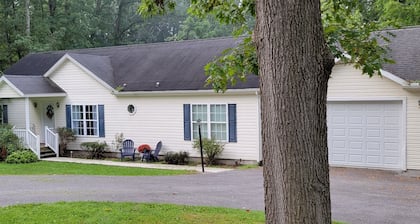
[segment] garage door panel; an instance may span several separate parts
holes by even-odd
[[[349,162],[354,163],[363,163],[363,156],[359,154],[349,154]]]
[[[366,141],[366,149],[369,151],[379,151],[381,147],[381,142],[379,141]]]
[[[384,131],[384,138],[389,139],[400,139],[400,135],[401,131],[399,129],[393,128],[385,128]]]
[[[395,157],[384,156],[384,160],[383,163],[387,165],[393,165],[395,166],[399,164],[399,158]]]
[[[402,102],[329,102],[327,114],[328,118],[328,132],[329,156],[330,164],[336,165],[357,166],[381,168],[401,168],[402,132],[402,114]]]
[[[377,128],[369,128],[371,127],[367,128],[366,132],[366,136],[367,138],[374,137],[381,137],[381,131],[379,127]]]
[[[367,164],[372,164],[370,165],[375,164],[373,165],[381,164],[381,156],[379,155],[371,155],[367,156]]]
[[[400,117],[396,116],[384,116],[384,125],[388,125],[393,126],[398,125],[400,121]]]
[[[333,153],[332,157],[331,158],[332,162],[333,160],[334,162],[339,164],[347,161],[348,160],[347,157],[347,153]]]
[[[366,124],[369,125],[379,125],[381,124],[381,120],[379,116],[367,116],[366,120]]]
[[[346,137],[346,129],[344,128],[335,128],[333,129],[332,130],[332,136],[337,137]]]
[[[350,137],[359,137],[359,138],[363,136],[364,132],[363,134],[363,129],[361,128],[349,128],[348,135]]]
[[[340,116],[335,115],[337,116],[332,116],[332,123],[337,125],[342,124],[342,125],[346,123],[346,118],[344,115]]]
[[[364,122],[364,120],[362,116],[350,116],[348,119],[348,124],[351,125],[355,125],[359,126],[363,124]]]

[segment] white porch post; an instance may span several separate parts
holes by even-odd
[[[30,130],[30,119],[29,104],[30,104],[29,99],[27,96],[25,99],[25,129],[27,130],[26,133],[26,139],[30,139],[29,138],[28,134],[29,136],[28,130]]]

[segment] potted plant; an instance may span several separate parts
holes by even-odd
[[[74,131],[72,129],[64,127],[61,127],[57,129],[57,131],[59,135],[59,152],[60,156],[64,156],[66,153],[68,143],[75,140],[76,138]]]

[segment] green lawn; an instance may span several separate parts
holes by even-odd
[[[4,207],[0,209],[0,223],[17,223],[34,224],[38,223],[42,224],[47,223],[81,223],[85,224],[94,223],[108,224],[121,223],[127,224],[134,223],[163,224],[243,224],[250,224],[265,223],[264,211],[254,211],[239,209],[235,209],[216,207],[193,206],[164,204],[144,203],[118,202],[56,202],[58,203],[34,204],[29,204]],[[333,224],[339,224],[339,222],[333,222]]]
[[[111,202],[59,202],[50,204],[30,204],[5,207],[0,209],[0,223],[23,223],[28,224],[43,223],[84,223],[82,224],[94,223],[109,224],[120,223],[128,224],[133,223],[148,223],[152,224],[163,223],[167,224],[174,223],[197,223],[204,224],[208,223],[229,224],[264,223],[264,213],[261,211],[255,211],[210,207],[186,206],[179,205],[131,203]]]
[[[58,162],[40,161],[40,162],[24,164],[9,164],[2,162],[0,164],[0,175],[70,175],[100,175],[123,176],[156,176],[173,175],[190,174],[195,173],[195,171],[175,170],[152,169],[128,167],[110,166],[101,165],[83,164],[74,163]]]

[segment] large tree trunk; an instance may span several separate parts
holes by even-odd
[[[325,224],[331,222],[331,215],[326,116],[326,106],[327,84],[334,62],[333,58],[326,45],[323,35],[321,20],[319,0],[299,0],[293,1],[257,0],[257,19],[255,40],[259,64],[262,118],[262,141],[264,164],[264,178],[266,217],[266,223],[320,223]]]

